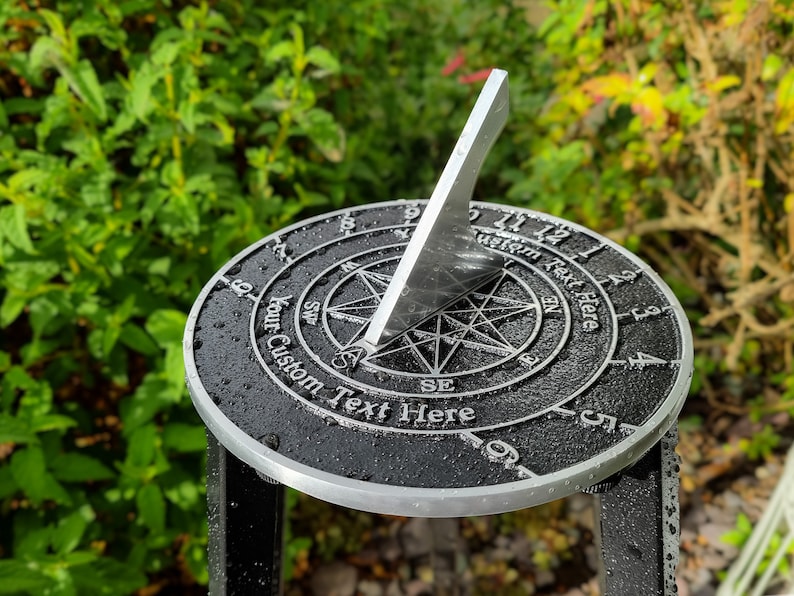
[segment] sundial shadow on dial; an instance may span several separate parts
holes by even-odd
[[[362,356],[358,364],[387,372],[420,376],[452,376],[486,368],[512,358],[527,347],[537,335],[540,322],[540,306],[533,290],[507,270],[502,271],[392,339],[376,352]],[[328,332],[337,342],[341,351],[355,349],[368,328],[372,315],[378,307],[391,280],[391,275],[386,269],[393,263],[387,262],[385,266],[359,269],[331,293],[325,311]]]

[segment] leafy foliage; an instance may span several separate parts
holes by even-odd
[[[0,497],[3,502],[0,593],[125,593],[183,582],[207,582],[203,428],[187,398],[180,352],[185,313],[204,281],[235,251],[302,215],[360,202],[427,194],[455,131],[444,120],[477,94],[473,86],[437,76],[448,56],[449,40],[486,22],[487,6],[476,10],[417,1],[406,6],[359,0],[334,9],[322,3],[202,2],[176,6],[156,0],[132,2],[48,3],[34,10],[25,2],[4,3],[0,10],[3,61],[0,152],[0,325],[5,330],[0,350]],[[307,540],[297,536],[287,550],[306,549]]]
[[[794,67],[789,37],[794,15],[786,3],[556,1],[545,19],[536,3],[354,0],[342,3],[235,0],[180,2],[169,0],[42,2],[39,8],[14,0],[0,4],[0,90],[0,374],[0,593],[127,593],[180,583],[205,583],[204,433],[184,390],[180,343],[186,312],[204,281],[234,252],[298,217],[373,200],[427,196],[490,66],[511,71],[512,118],[482,171],[477,197],[539,208],[609,232],[660,266],[692,315],[699,341],[697,386],[714,406],[729,398],[745,406],[747,388],[725,398],[717,379],[732,374],[735,386],[754,387],[746,379],[772,379],[773,389],[751,403],[757,413],[794,409],[792,365],[794,205],[790,159],[794,121]],[[746,448],[760,458],[778,443],[769,432]],[[296,536],[287,550],[299,559],[310,543]],[[347,548],[335,533],[323,548]]]

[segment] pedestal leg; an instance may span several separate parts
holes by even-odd
[[[282,521],[284,513],[284,486],[267,481],[221,446],[212,434],[208,432],[207,496],[208,502],[209,537],[208,553],[209,563],[209,591],[212,596],[250,595],[275,596],[280,593],[280,574],[282,550]]]
[[[600,507],[600,542],[603,555],[602,590],[606,596],[621,596],[652,595],[669,596],[676,593],[675,574],[679,549],[679,517],[678,496],[679,476],[678,458],[674,450],[677,440],[677,427],[673,427],[635,466],[624,472],[620,480],[615,486],[599,495]]]

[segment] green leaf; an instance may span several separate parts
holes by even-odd
[[[139,70],[132,74],[132,87],[129,96],[130,105],[132,111],[139,120],[144,121],[156,104],[151,99],[152,89],[157,82],[161,78],[162,69],[152,69],[150,62],[143,62]]]
[[[38,446],[31,445],[15,452],[11,458],[11,472],[15,481],[34,504],[38,506],[42,501],[53,500],[59,503],[66,504],[71,502],[69,495],[47,470],[43,450]]]
[[[92,64],[87,60],[81,60],[75,67],[67,78],[72,89],[88,106],[95,115],[103,122],[107,119],[107,112],[103,90],[99,82],[95,71]]]
[[[47,498],[44,477],[48,474],[43,451],[40,447],[31,446],[17,451],[12,455],[10,467],[15,481],[35,502],[39,502]]]
[[[206,448],[207,442],[205,429],[203,425],[193,425],[173,422],[166,425],[163,431],[163,442],[164,448],[178,452],[203,452]]]
[[[770,53],[766,55],[763,63],[761,76],[761,80],[766,82],[774,78],[780,69],[784,64],[784,62],[780,56],[774,53]]]
[[[157,345],[147,333],[136,323],[128,322],[123,325],[119,339],[124,345],[142,354],[149,355],[156,355],[159,349]]]
[[[65,48],[62,44],[50,37],[42,36],[37,39],[31,48],[28,59],[29,71],[33,74],[35,78],[41,80],[41,70],[55,66],[62,66],[68,64],[70,60],[70,56],[66,53]]]
[[[6,270],[6,284],[11,287],[24,291],[29,292],[40,289],[40,286],[50,280],[60,272],[60,266],[57,261],[49,260],[25,260],[8,263]]]
[[[7,327],[17,319],[24,309],[28,302],[28,298],[12,291],[9,288],[0,307],[0,327]]]
[[[102,353],[106,359],[109,357],[121,333],[121,327],[114,325],[110,325],[105,328],[102,337]]]
[[[89,523],[95,519],[95,515],[93,510],[87,503],[71,514],[59,520],[57,524],[53,529],[51,536],[52,545],[57,555],[64,555],[73,551],[77,548]]]
[[[114,596],[122,594],[132,594],[147,585],[147,577],[128,562],[122,563],[108,557],[100,557],[88,564],[73,568],[72,578],[79,594],[103,595]]]
[[[66,43],[68,40],[68,34],[65,26],[60,14],[54,11],[46,9],[41,9],[37,12],[43,17],[49,28],[54,38],[61,43]]]
[[[154,532],[161,533],[165,526],[166,503],[161,490],[157,484],[146,484],[139,490],[136,498],[136,502],[139,518],[142,523]]]
[[[296,119],[300,124],[303,131],[312,141],[320,152],[330,161],[336,163],[341,161],[344,157],[346,142],[346,137],[343,128],[335,122],[333,116],[328,112],[319,108],[314,108],[305,112],[296,114]]]
[[[21,204],[4,205],[0,210],[0,246],[5,239],[11,244],[28,254],[33,254],[35,251],[27,229],[26,212],[24,208]]]
[[[11,443],[22,444],[36,441],[37,437],[30,429],[26,423],[11,415],[6,413],[0,413],[0,444],[5,443]]]
[[[96,459],[84,454],[73,452],[68,452],[59,455],[52,459],[49,466],[52,471],[53,476],[57,479],[64,482],[78,482],[102,480],[113,478],[117,475],[109,468]]]
[[[327,72],[323,74],[337,74],[340,70],[340,64],[330,51],[323,47],[319,46],[313,46],[307,51],[306,56],[307,62]]]
[[[152,424],[148,424],[137,429],[130,434],[126,462],[130,465],[141,468],[148,466],[153,463],[156,454],[158,435],[156,427]]]
[[[21,592],[26,592],[30,594],[45,594],[52,584],[52,581],[36,568],[38,564],[31,562],[25,562],[13,559],[0,560],[0,594],[17,594]]]
[[[68,416],[59,414],[36,414],[31,421],[31,428],[37,433],[55,430],[64,430],[73,427],[77,424],[74,419]]]
[[[180,345],[175,343],[167,346],[163,365],[164,379],[168,382],[169,390],[163,397],[175,403],[179,401],[185,393],[186,389],[183,351]]]
[[[19,488],[15,481],[11,472],[10,466],[0,466],[0,500],[4,499],[13,495],[19,490]]]
[[[286,57],[292,56],[295,51],[295,45],[293,41],[289,40],[285,40],[276,44],[269,49],[265,55],[266,61],[274,63]]]
[[[160,346],[164,348],[169,344],[176,342],[181,342],[187,318],[184,312],[173,309],[161,309],[153,312],[147,320],[145,327],[148,332]]]
[[[126,398],[121,402],[120,409],[121,418],[124,425],[123,431],[125,435],[130,434],[144,424],[148,422],[157,414],[164,410],[172,401],[167,398],[167,394],[170,390],[169,385],[157,375],[150,373],[145,376],[143,381],[138,387],[132,396]]]
[[[172,64],[176,59],[182,47],[181,42],[167,42],[154,49],[152,48],[151,60],[153,64],[163,66]],[[180,33],[178,30],[171,30]],[[169,32],[167,30],[164,34]]]
[[[71,308],[67,295],[64,293],[57,293],[53,292],[47,294],[38,296],[30,301],[29,315],[29,319],[35,335],[39,336],[44,333],[50,323],[54,323],[53,327],[59,327],[64,324],[63,319],[69,316]],[[51,333],[55,329],[50,329]]]

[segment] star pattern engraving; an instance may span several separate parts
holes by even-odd
[[[504,325],[528,316],[539,314],[539,305],[534,301],[527,301],[505,296],[504,287],[513,281],[508,271],[503,271],[499,276],[396,337],[380,350],[363,359],[384,368],[417,372],[435,375],[453,372],[466,372],[457,369],[461,358],[469,349],[478,352],[478,359],[500,360],[516,354],[523,340],[517,341],[504,332]],[[327,316],[344,324],[336,327],[335,335],[345,349],[363,338],[371,318],[391,280],[391,276],[362,268],[357,270],[353,278],[358,298],[328,305]]]

